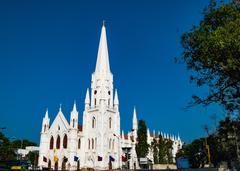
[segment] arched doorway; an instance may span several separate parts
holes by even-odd
[[[66,170],[66,161],[63,160],[62,163],[62,170]]]
[[[54,170],[58,170],[58,161],[56,161],[54,166]]]
[[[77,164],[77,170],[80,170],[80,161],[78,159]]]
[[[109,170],[112,170],[112,161],[109,161]]]
[[[51,169],[51,160],[49,158],[48,164],[48,168]]]

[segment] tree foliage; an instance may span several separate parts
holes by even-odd
[[[240,153],[239,155],[240,137],[240,121],[238,120],[232,120],[228,117],[221,121],[220,121],[217,131],[207,137],[207,142],[210,148],[210,152],[211,162],[216,168],[222,162],[226,162],[229,168],[233,167],[232,163],[235,162],[236,166],[236,167],[240,168],[239,162],[238,164]],[[206,139],[202,138],[193,141],[192,143],[184,145],[182,149],[177,153],[177,158],[182,157],[187,157],[192,167],[195,168],[201,167],[205,164],[209,162],[208,160],[206,146]]]
[[[1,131],[0,134],[0,160],[12,160],[17,159],[17,155],[16,150],[21,148],[25,148],[27,146],[36,146],[36,143],[30,141],[25,139],[23,140],[18,140],[10,141]]]
[[[205,141],[203,138],[201,138],[193,141],[192,143],[183,145],[183,148],[178,152],[176,156],[177,158],[181,157],[185,157],[189,159],[189,162],[192,168],[195,168],[204,167],[204,164],[207,163],[207,158],[206,154]]]
[[[172,149],[173,141],[168,139],[164,139],[160,134],[158,138],[154,138],[153,143],[152,141],[151,147],[153,151],[154,163],[157,164],[168,164],[173,163]]]
[[[213,103],[220,103],[226,110],[231,111],[240,110],[240,26],[240,5],[235,2],[226,3],[222,2],[211,1],[210,5],[203,11],[203,18],[198,26],[194,26],[190,31],[183,34],[181,38],[181,42],[183,49],[182,59],[186,64],[189,70],[193,71],[190,80],[194,82],[199,86],[209,86],[209,92],[206,96],[202,97],[193,94],[193,100],[191,105],[198,104],[207,105]]]
[[[0,160],[4,160],[3,159],[7,160],[14,159],[15,155],[14,151],[12,147],[12,145],[8,138],[6,137],[5,136],[1,131],[0,133]]]
[[[143,120],[139,120],[139,125],[137,133],[138,141],[137,145],[136,146],[136,151],[138,158],[142,157],[146,157],[148,153],[149,149],[147,148],[149,148],[149,144],[147,142],[147,128],[145,122]]]
[[[231,167],[231,162],[234,161],[240,161],[240,150],[239,152],[240,144],[240,121],[238,120],[231,120],[228,116],[225,120],[221,121],[220,121],[218,130],[217,131],[216,137],[219,143],[219,152],[221,155],[221,160],[227,162],[229,167]],[[238,167],[240,168],[240,164]]]

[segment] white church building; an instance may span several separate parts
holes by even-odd
[[[136,110],[134,108],[132,124],[132,130],[125,134],[120,128],[120,122],[119,103],[117,90],[114,90],[113,81],[113,77],[110,68],[106,33],[106,29],[103,23],[101,34],[97,58],[96,67],[91,79],[91,89],[86,91],[85,106],[82,117],[82,125],[79,125],[79,113],[75,101],[70,116],[70,122],[67,121],[60,107],[57,115],[51,125],[47,110],[43,120],[40,140],[39,155],[39,159],[38,164],[40,168],[51,168],[57,170],[77,170],[81,168],[92,168],[100,170],[115,169],[122,168],[127,166],[131,169],[138,168],[139,166],[135,148],[137,141],[137,135],[138,123]],[[171,139],[173,142],[173,148],[172,152],[174,157],[182,145],[180,138],[175,136],[159,133],[152,132],[152,135],[148,129],[148,142],[150,145],[154,138],[160,134],[165,138]],[[149,159],[153,161],[153,155],[150,149],[148,156]]]

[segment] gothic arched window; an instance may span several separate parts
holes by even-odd
[[[96,124],[96,120],[94,116],[92,119],[92,128],[95,128]]]
[[[96,98],[95,97],[94,102],[95,107],[97,103]]]
[[[49,158],[48,164],[48,168],[51,169],[51,160]]]
[[[112,148],[114,151],[114,144],[115,142],[113,138],[112,144]]]
[[[75,119],[73,119],[73,129],[75,126]]]
[[[92,137],[92,149],[94,149],[94,139]]]
[[[111,129],[112,124],[112,120],[110,116],[109,121],[109,128]]]
[[[44,133],[46,130],[46,124],[44,124]]]
[[[81,147],[81,139],[79,137],[78,144],[78,149],[82,148]]]
[[[90,149],[91,143],[89,138],[88,141],[88,149]]]
[[[65,133],[63,140],[63,148],[65,148],[66,150],[68,141],[67,139],[67,135]]]
[[[66,158],[64,156],[62,163],[62,170],[66,170]]]
[[[56,149],[60,149],[60,136],[58,134],[56,142]]]
[[[50,149],[53,149],[54,144],[54,140],[53,136],[51,136],[50,143]]]

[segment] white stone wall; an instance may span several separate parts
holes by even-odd
[[[68,160],[66,163],[66,168],[73,170],[77,168],[77,162],[73,160],[75,155],[80,158],[80,168],[93,168],[101,170],[105,170],[109,168],[109,156],[111,155],[115,160],[112,164],[112,169],[116,169],[121,168],[123,163],[121,158],[123,153],[122,148],[129,148],[131,153],[130,168],[133,169],[135,164],[138,169],[138,162],[135,148],[137,141],[137,119],[136,110],[134,110],[132,125],[133,131],[128,133],[125,137],[124,133],[120,134],[120,121],[119,104],[117,90],[114,91],[113,86],[113,76],[110,69],[105,25],[103,25],[101,33],[96,65],[95,71],[92,75],[91,82],[91,91],[87,90],[85,101],[85,107],[83,113],[83,118],[82,129],[78,129],[78,113],[76,103],[74,103],[69,122],[66,120],[60,106],[59,112],[50,126],[50,120],[48,116],[48,111],[43,119],[41,135],[40,139],[39,156],[39,164],[40,168],[47,167],[50,160],[51,162],[51,168],[54,168],[57,161],[56,156],[58,159],[58,169],[62,169],[62,163],[65,156]],[[67,148],[63,149],[63,139],[64,135],[67,135]],[[57,136],[60,136],[60,149],[56,149],[56,144]],[[50,149],[50,140],[53,135],[54,141],[54,145],[53,149]],[[150,144],[152,140],[148,130],[148,143]],[[78,142],[81,138],[81,147],[78,149]],[[98,156],[102,157],[103,161],[98,161]],[[149,158],[152,159],[152,153],[149,153]],[[43,161],[44,156],[47,160],[47,162]]]

